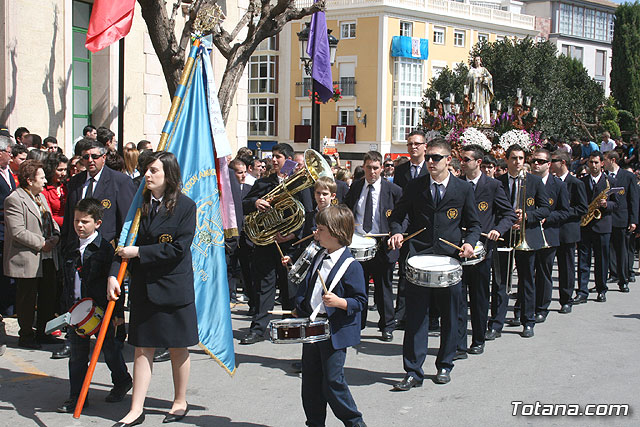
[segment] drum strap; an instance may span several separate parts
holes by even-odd
[[[354,258],[350,257],[345,259],[343,263],[340,267],[335,276],[328,289],[331,292],[339,282],[345,273],[350,264],[354,261]],[[322,303],[317,305],[310,317],[310,321],[315,321],[320,309]]]

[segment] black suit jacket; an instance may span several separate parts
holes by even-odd
[[[612,213],[613,227],[627,228],[632,223],[638,225],[638,184],[637,186],[635,175],[632,173],[620,168],[612,182],[614,187],[623,187],[623,190],[619,191],[617,199],[618,206],[616,210]]]
[[[543,241],[540,223],[542,219],[548,217],[549,213],[549,202],[545,187],[540,178],[527,172],[525,181],[526,189],[526,195],[525,199],[526,207],[526,242],[535,250],[540,249],[543,245]],[[506,194],[510,194],[509,187],[509,174],[506,173],[497,178],[502,184]]]
[[[389,233],[390,229],[389,221],[389,217],[396,204],[402,196],[402,190],[399,186],[384,179],[381,179],[381,186],[378,201],[379,233]],[[366,180],[363,178],[353,183],[343,202],[351,209],[355,216],[355,211]],[[393,262],[397,261],[399,254],[399,250],[388,250],[387,239],[382,239],[377,250],[384,250],[383,254],[385,255],[388,262]]]
[[[87,246],[80,263],[79,245],[69,246],[65,252],[62,269],[63,277],[63,297],[64,309],[68,310],[75,302],[75,272],[80,268],[78,272],[81,280],[81,298],[91,297],[99,307],[105,309],[108,302],[106,297],[107,281],[112,264],[114,255],[113,246],[98,233],[97,237]],[[116,317],[123,317],[124,309],[124,298],[119,298],[116,303],[115,312]]]
[[[584,228],[600,234],[607,233],[611,233],[613,221],[612,220],[612,212],[619,207],[618,206],[617,195],[614,193],[608,197],[606,208],[598,208],[602,215],[600,220],[594,219]],[[599,180],[594,188],[592,190],[591,187],[590,180],[592,179],[591,175],[587,175],[581,178],[586,190],[587,200],[589,204],[606,188],[606,181],[609,181],[610,187],[614,187],[612,180],[602,173]]]
[[[136,244],[139,248],[139,257],[131,259],[129,265],[129,270],[131,274],[130,297],[134,300],[144,297],[145,291],[149,300],[156,305],[176,307],[186,305],[194,302],[194,281],[191,250],[192,241],[195,233],[196,221],[196,205],[187,195],[181,194],[171,215],[162,204],[151,222],[148,215],[142,215]],[[120,257],[116,256],[111,268],[111,275],[116,277],[121,261]]]
[[[567,188],[564,182],[559,178],[549,174],[545,188],[547,192],[550,212],[543,226],[545,237],[549,246],[556,247],[560,245],[560,227],[566,220],[569,216],[569,196]]]
[[[410,168],[412,162],[405,162],[397,167],[394,172],[393,183],[399,186],[404,189],[407,183],[412,180]],[[418,177],[424,176],[429,174],[426,165],[426,160],[422,165]]]
[[[110,241],[117,238],[122,228],[127,213],[137,189],[130,177],[104,166],[99,180],[93,191],[93,198],[100,200],[104,208],[103,218],[100,232],[105,240]],[[87,178],[87,170],[72,177],[67,184],[67,198],[61,235],[63,248],[70,244],[73,245],[76,237],[73,227],[74,211],[75,206],[82,198],[82,188]]]
[[[479,180],[475,188],[474,195],[483,232],[487,233],[492,230],[497,230],[503,237],[510,229],[517,218],[500,181],[489,177],[482,173]],[[464,176],[463,180],[469,182]]]
[[[434,205],[430,189],[430,175],[425,175],[410,181],[405,188],[402,195],[389,219],[391,235],[404,232],[404,219],[408,216],[407,232],[412,233],[426,226],[426,230],[409,240],[409,256],[420,254],[438,254],[458,258],[458,250],[440,241],[439,237],[460,246],[463,238],[461,227],[466,227],[467,231],[465,241],[474,247],[480,237],[481,227],[477,206],[471,184],[463,181],[450,174],[444,197],[436,208]]]
[[[0,241],[4,241],[4,200],[12,191],[16,189],[16,184],[12,175],[9,170],[10,183],[11,183],[10,187],[7,183],[4,178],[0,177]]]
[[[584,183],[573,175],[568,174],[564,181],[568,191],[569,197],[569,203],[568,214],[564,221],[560,226],[559,231],[559,238],[561,244],[575,243],[581,241],[580,230],[580,222],[582,217],[587,211],[587,196]]]
[[[339,204],[340,203],[344,203],[344,201],[345,197],[349,190],[349,187],[346,182],[339,180],[335,180],[337,187],[336,194],[336,198]]]

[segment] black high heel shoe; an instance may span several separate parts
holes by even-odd
[[[170,414],[170,413],[166,415],[163,421],[163,423],[167,423],[176,422],[182,420],[187,414],[189,410],[189,405],[187,402],[187,405],[183,414],[179,415],[174,414]]]
[[[112,427],[130,427],[138,425],[143,423],[145,419],[145,414],[143,411],[140,416],[130,423],[119,422],[115,423]]]

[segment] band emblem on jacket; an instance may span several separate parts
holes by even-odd
[[[103,199],[101,202],[102,206],[106,209],[110,209],[111,205],[111,201],[108,199]]]
[[[447,211],[447,217],[451,220],[457,218],[458,214],[458,209],[454,208],[452,208]]]
[[[623,188],[619,190],[618,193],[620,195],[624,195],[625,193],[625,192],[624,188]]]
[[[554,202],[553,198],[549,198],[549,199],[548,201],[550,206],[553,206]]]
[[[169,234],[163,234],[161,235],[160,235],[158,240],[160,244],[161,243],[171,243],[173,240],[172,236]]]
[[[488,208],[488,203],[485,201],[483,201],[478,204],[478,209],[481,211],[486,211]]]
[[[529,208],[530,207],[534,206],[535,200],[534,202],[534,198],[531,197],[526,199],[526,204]]]
[[[391,216],[392,212],[392,210],[390,209],[386,211],[386,216],[387,218]]]

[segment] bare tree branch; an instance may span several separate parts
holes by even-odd
[[[175,29],[175,18],[179,9],[180,9],[181,4],[181,0],[176,0],[172,7],[172,11],[171,16],[169,20],[170,28],[173,32]]]

